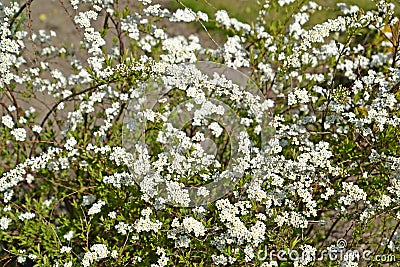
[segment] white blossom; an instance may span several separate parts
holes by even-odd
[[[18,141],[25,141],[26,137],[26,130],[23,128],[16,128],[12,130],[11,133],[15,138]]]
[[[1,217],[0,220],[0,229],[3,230],[7,230],[9,226],[9,225],[12,221],[13,220],[7,217]]]
[[[7,127],[11,129],[14,127],[14,122],[11,116],[9,115],[4,115],[2,118],[2,123]]]
[[[101,208],[106,204],[106,202],[102,200],[98,200],[95,204],[93,204],[91,208],[88,211],[88,215],[93,215],[101,212]]]

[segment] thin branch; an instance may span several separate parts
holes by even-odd
[[[177,0],[176,0],[179,4],[191,11],[193,15],[198,19],[195,20],[200,23],[202,27],[205,31],[208,36],[219,49],[221,49],[221,47],[214,39],[209,32],[206,27],[201,21],[201,20],[197,18],[197,15],[193,10],[189,8],[183,3],[181,2],[183,1]]]
[[[8,85],[6,83],[6,87],[5,85],[7,92],[8,90],[9,96],[11,99],[15,107],[17,112],[16,113],[16,118],[18,121],[19,117],[19,113],[18,115],[19,107],[18,103],[17,101]]]
[[[9,27],[11,28],[15,21],[18,17],[23,11],[27,6],[28,5],[29,5],[34,1],[32,0],[28,0],[27,2],[22,5],[18,11],[14,15],[10,21]]]
[[[400,220],[396,225],[393,231],[392,232],[387,244],[384,249],[383,253],[385,253],[387,250],[389,244],[392,240],[395,234],[397,229],[400,225]]]
[[[16,121],[14,117],[13,116],[12,112],[8,109],[7,105],[3,102],[0,102],[0,106],[4,106],[3,107],[12,118],[14,122],[15,124],[16,122]]]
[[[77,96],[85,93],[95,89],[99,87],[101,85],[97,85],[93,86],[78,92],[70,95],[60,100],[55,104],[53,106],[48,112],[42,121],[40,125],[42,128],[44,125],[44,124],[51,114],[52,113],[54,112],[58,105],[62,103],[63,102],[70,100],[75,97]]]
[[[41,123],[40,126],[43,128],[44,125],[47,120],[50,116],[56,109],[58,105],[65,101],[67,101],[75,97],[76,96],[80,95],[95,89],[102,84],[100,84],[88,88],[78,92],[70,95],[60,100],[55,104],[52,107],[47,113]],[[39,134],[36,134],[37,138],[34,142],[30,152],[30,157],[31,157],[35,149],[35,144],[36,146],[37,141],[40,141],[40,137]]]
[[[119,44],[119,52],[121,57],[124,54],[125,50],[123,41],[122,36],[123,32],[122,34],[121,23],[119,21],[115,21],[112,16],[109,16],[110,21],[111,20],[115,27],[117,32]],[[120,59],[120,63],[122,63],[121,61]]]

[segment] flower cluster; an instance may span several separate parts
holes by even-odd
[[[95,244],[90,247],[90,251],[86,252],[82,260],[82,265],[86,267],[91,266],[94,261],[98,261],[102,259],[107,258],[110,253],[106,245],[102,244]]]

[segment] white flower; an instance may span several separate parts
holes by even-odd
[[[26,261],[26,256],[18,256],[17,259],[18,263],[25,263]]]
[[[245,256],[245,261],[248,262],[249,262],[255,257],[254,250],[250,245],[247,245],[244,250]]]
[[[288,104],[289,106],[297,104],[297,100],[295,94],[292,92],[291,91],[288,95]]]
[[[109,211],[108,216],[109,218],[114,219],[116,218],[116,212],[114,211],[110,212]]]
[[[213,255],[211,256],[213,261],[215,265],[220,265],[224,266],[228,264],[228,260],[226,256],[222,254],[218,256],[217,255]]]
[[[200,11],[197,12],[197,17],[201,20],[207,22],[208,22],[208,16],[207,14]]]
[[[43,205],[47,207],[49,207],[54,200],[56,200],[56,199],[54,196],[49,199],[45,199],[47,200],[43,201]]]
[[[92,204],[96,199],[96,197],[92,195],[87,195],[83,196],[82,204],[80,205],[84,206],[87,206]]]
[[[246,32],[250,32],[251,28],[252,27],[248,24],[241,22],[235,18],[230,18],[228,14],[225,10],[218,10],[215,14],[216,20],[218,23],[224,26],[229,29],[232,28],[236,31],[238,32],[241,31]]]
[[[26,130],[23,128],[16,128],[11,131],[11,133],[15,138],[17,141],[21,141],[21,142],[25,140],[26,138]]]
[[[140,233],[141,232],[143,231],[148,232],[153,231],[156,233],[161,229],[162,225],[161,221],[156,220],[154,223],[150,218],[151,209],[146,209],[142,211],[142,213],[143,217],[142,217],[135,222],[134,227],[136,231]]]
[[[167,265],[169,258],[167,257],[164,249],[160,247],[157,247],[157,249],[156,253],[159,257],[157,264],[151,264],[150,267],[162,267],[167,266]]]
[[[294,0],[278,0],[278,4],[281,6],[288,5],[296,1]]]
[[[189,35],[188,40],[183,36],[178,36],[170,38],[163,40],[162,45],[162,49],[168,53],[160,56],[163,61],[170,63],[181,63],[186,61],[193,62],[197,60],[195,52],[200,50],[201,48],[198,37],[194,35]]]
[[[25,124],[27,121],[25,117],[20,117],[19,120],[20,125],[21,124]]]
[[[23,213],[18,216],[18,217],[21,221],[28,220],[29,220],[35,217],[36,215],[34,213],[26,212],[27,213]]]
[[[70,0],[71,6],[74,7],[72,8],[76,10],[77,9],[78,9],[79,0]]]
[[[207,127],[212,130],[213,135],[216,135],[214,136],[219,137],[223,131],[223,129],[217,122],[213,122]]]
[[[230,18],[226,10],[218,10],[215,14],[216,21],[221,24],[227,27],[229,27],[231,24]]]
[[[89,248],[97,254],[97,258],[102,259],[102,258],[106,258],[108,256],[109,252],[106,246],[107,245],[101,244],[95,244]]]
[[[12,219],[5,217],[1,217],[0,220],[0,229],[2,230],[6,230],[8,229],[9,225],[12,221]]]
[[[68,241],[72,241],[70,240],[72,239],[74,235],[74,231],[70,230],[72,231],[67,232],[63,237]]]
[[[344,205],[350,205],[361,200],[366,200],[367,195],[364,191],[364,190],[360,188],[356,185],[351,182],[342,182],[344,196],[341,196],[338,201],[340,203]]]
[[[348,6],[346,3],[337,3],[336,5],[340,8],[344,15],[345,13],[345,15],[350,14],[357,13],[359,11],[359,7],[355,5]]]
[[[72,138],[69,138],[64,146],[68,151],[71,151],[73,148],[77,143],[76,139],[74,137],[70,137]]]
[[[168,196],[169,200],[180,205],[184,206],[188,206],[191,200],[187,189],[184,188],[184,184],[173,181],[167,181],[167,186]]]
[[[162,39],[166,39],[166,37],[167,37],[165,32],[163,31],[165,30],[160,29],[156,29],[154,32],[154,37],[157,38]]]
[[[42,129],[43,128],[38,125],[34,125],[32,128],[32,131],[37,133],[41,133]]]
[[[179,9],[174,13],[170,19],[171,22],[190,22],[195,21],[196,18],[195,15],[194,11],[191,10],[187,8],[183,9]]]
[[[67,246],[62,246],[60,249],[60,253],[63,254],[63,253],[67,253],[67,254],[71,252],[72,248]]]
[[[76,16],[74,18],[75,23],[79,25],[80,27],[85,28],[89,28],[90,26],[90,20],[96,20],[98,15],[95,11],[91,10],[85,12],[81,12]]]
[[[102,200],[98,200],[100,201],[97,201],[97,203],[93,204],[91,208],[89,209],[88,214],[89,215],[93,215],[98,213],[101,212],[101,207],[105,205],[106,203],[106,202]]]
[[[143,3],[145,5],[150,5],[152,2],[152,0],[138,0],[138,1]]]
[[[119,234],[126,235],[127,233],[132,231],[132,226],[123,222],[119,222],[115,227],[115,228]]]
[[[197,193],[198,196],[203,196],[205,197],[209,195],[210,193],[210,192],[207,188],[202,186],[203,187],[199,187]]]
[[[93,263],[96,258],[97,260],[96,254],[92,252],[86,252],[84,255],[83,259],[82,260],[82,264],[84,267],[88,267]]]
[[[107,245],[101,244],[94,244],[94,245],[90,247],[90,249],[91,251],[85,253],[83,258],[82,261],[82,265],[86,267],[90,266],[94,261],[98,261],[101,259],[107,258],[110,252],[106,246]]]
[[[127,16],[127,18],[121,20],[121,28],[122,30],[127,32],[129,37],[134,40],[139,40],[139,30],[137,24],[135,20],[132,16]]]
[[[385,195],[381,195],[383,196],[379,199],[379,204],[381,208],[389,207],[392,201],[392,200],[389,196]]]
[[[182,226],[187,232],[188,233],[192,232],[194,233],[196,237],[203,236],[205,235],[206,229],[202,223],[191,217],[187,217],[189,218],[184,218],[182,222]]]
[[[30,254],[29,253],[28,258],[32,260],[35,260],[39,257],[34,254]]]
[[[235,69],[242,67],[247,67],[249,66],[249,62],[247,58],[247,53],[242,46],[242,39],[238,36],[236,35],[232,37],[229,37],[223,48],[223,55],[226,65]]]
[[[330,198],[328,197],[334,195],[334,191],[335,193],[334,189],[330,188],[326,188],[326,193],[322,194],[321,193],[321,198],[326,199],[324,200],[328,200]]]
[[[111,256],[113,258],[117,258],[118,256],[118,251],[116,250],[112,250],[111,253],[110,257]]]

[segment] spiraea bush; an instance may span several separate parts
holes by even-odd
[[[314,25],[309,20],[324,8],[315,2],[286,0],[260,1],[258,15],[251,24],[232,18],[226,10],[217,10],[213,15],[193,10],[179,1],[179,10],[169,10],[164,2],[101,0],[72,0],[59,6],[71,19],[70,25],[80,38],[79,46],[55,41],[57,31],[33,28],[33,0],[0,4],[0,262],[2,266],[358,266],[395,266],[400,250],[400,26],[396,11],[400,4],[382,0],[371,11],[343,3],[337,4],[335,17]],[[171,33],[170,29],[179,24],[201,29],[203,36]],[[211,24],[219,33],[218,37],[206,30]],[[42,101],[47,108],[34,108],[35,101]]]

